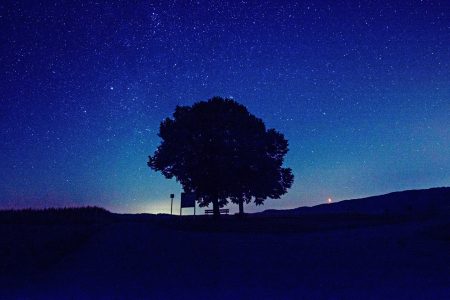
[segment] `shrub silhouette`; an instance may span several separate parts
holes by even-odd
[[[87,206],[88,207],[73,207],[57,208],[35,209],[4,210],[0,210],[0,224],[61,224],[84,223],[102,223],[111,221],[112,217],[111,213],[103,208]]]
[[[212,203],[215,217],[220,214],[219,209],[228,203],[228,199],[239,204],[241,214],[244,202],[248,203],[253,199],[257,205],[263,204],[266,198],[277,198],[286,193],[293,183],[293,177],[291,169],[282,167],[284,158],[288,150],[288,143],[282,134],[273,129],[267,130],[262,120],[249,113],[246,107],[233,100],[214,97],[214,98],[196,103],[191,106],[177,106],[172,118],[166,118],[160,125],[159,135],[162,141],[153,156],[149,156],[148,166],[154,170],[159,171],[167,178],[176,178],[182,185],[184,190],[197,193],[199,206],[207,206]]]

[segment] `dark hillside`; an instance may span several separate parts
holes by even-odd
[[[366,198],[347,200],[329,204],[323,204],[311,207],[300,207],[295,209],[285,210],[267,210],[261,213],[263,215],[291,216],[296,215],[319,214],[355,214],[378,215],[419,215],[442,214],[448,214],[450,211],[450,187],[444,187],[442,188],[436,188],[420,190],[415,190],[396,192],[378,196],[374,196]]]

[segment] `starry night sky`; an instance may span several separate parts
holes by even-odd
[[[148,169],[146,162],[160,141],[157,134],[160,121],[172,113],[176,105],[188,105],[214,96],[231,97],[245,105],[268,126],[283,132],[291,144],[285,165],[292,168],[296,178],[292,189],[280,200],[267,200],[263,207],[247,207],[247,211],[275,208],[287,208],[324,203],[328,197],[339,200],[400,190],[450,185],[450,1],[385,1],[373,2],[305,1],[301,4],[285,1],[274,2],[258,1],[162,1],[158,3],[151,1],[28,1],[3,1],[0,5],[0,208],[96,205],[118,212],[168,212],[170,208],[168,194],[176,193],[179,200],[180,184]]]

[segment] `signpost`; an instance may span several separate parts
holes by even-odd
[[[183,192],[182,194],[181,192],[180,211],[180,217],[182,214],[182,208],[189,207],[194,207],[194,216],[196,212],[196,210],[195,212],[196,207],[195,203],[197,198],[196,194],[191,192],[187,193]]]
[[[172,216],[173,208],[173,204],[174,194],[170,194],[171,202],[171,214]]]

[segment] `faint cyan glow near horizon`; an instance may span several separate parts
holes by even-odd
[[[329,197],[327,201],[329,204],[332,203],[332,199],[330,198]]]

